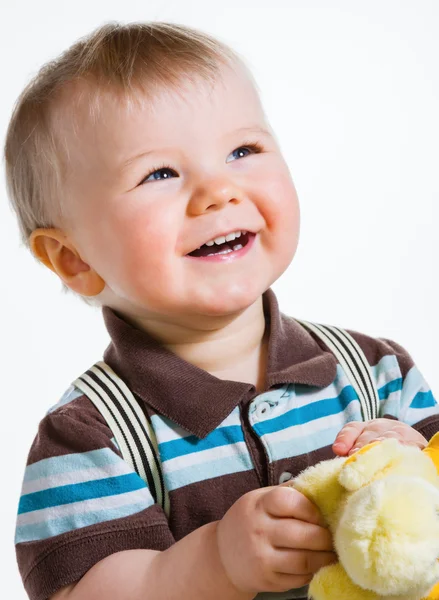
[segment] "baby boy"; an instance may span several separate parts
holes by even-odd
[[[107,423],[87,397],[73,385],[41,422],[26,466],[16,532],[17,558],[24,585],[31,600],[209,599],[306,598],[306,587],[316,570],[335,560],[331,537],[315,506],[285,483],[306,467],[334,454],[345,455],[373,440],[391,436],[423,448],[439,427],[439,407],[408,353],[395,342],[352,333],[370,363],[380,397],[379,419],[363,423],[359,401],[332,352],[296,321],[280,313],[271,287],[293,260],[299,236],[299,204],[291,176],[263,110],[251,76],[238,56],[223,44],[203,33],[175,25],[153,23],[102,27],[43,68],[21,95],[7,132],[6,155],[8,188],[24,239],[35,256],[58,276],[65,286],[88,302],[101,306],[111,341],[104,359],[130,388],[154,429],[170,503],[169,515],[155,502],[147,484],[126,463]]]

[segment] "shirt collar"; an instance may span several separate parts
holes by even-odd
[[[108,307],[103,307],[103,316],[111,341],[104,355],[104,359],[125,382],[132,392],[158,413],[170,419],[201,439],[215,429],[248,394],[257,394],[252,384],[222,380],[191,364],[169,351],[150,335],[129,324]],[[325,388],[335,380],[337,363],[334,355],[319,342],[295,320],[280,313],[276,297],[269,289],[264,295],[264,309],[269,335],[266,389],[283,384],[300,384]]]

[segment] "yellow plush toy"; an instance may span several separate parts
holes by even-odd
[[[435,434],[425,450],[402,445],[394,439],[371,443],[348,458],[339,457],[310,467],[297,477],[291,484],[318,506],[332,533],[339,562],[321,569],[314,577],[309,588],[310,597],[314,600],[408,600],[439,600],[439,565],[439,434]]]

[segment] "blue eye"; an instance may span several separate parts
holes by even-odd
[[[247,155],[250,154],[250,150],[247,148],[243,147],[237,149],[232,152],[232,156],[235,158],[242,158]]]
[[[178,177],[178,174],[172,169],[168,167],[162,167],[154,170],[148,175],[143,179],[141,183],[152,181],[160,181],[168,179],[175,177]]]
[[[260,153],[262,149],[259,144],[247,144],[237,148],[227,157],[226,162],[230,162],[234,160],[243,158],[251,154],[255,154]],[[229,161],[230,156],[233,158]]]

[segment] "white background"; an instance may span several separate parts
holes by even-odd
[[[229,43],[246,57],[262,90],[267,112],[283,146],[301,201],[303,221],[300,246],[293,264],[275,287],[283,310],[297,317],[329,323],[396,340],[409,350],[437,396],[439,392],[437,293],[439,248],[437,231],[439,194],[439,3],[434,0],[344,0],[270,0],[242,0],[92,1],[19,1],[1,4],[0,68],[2,75],[0,102],[0,134],[3,139],[13,104],[26,82],[44,62],[58,54],[80,36],[108,20],[168,20],[202,28]],[[98,311],[63,293],[54,275],[38,266],[19,244],[17,228],[7,203],[3,175],[0,182],[1,332],[0,336],[2,411],[1,450],[5,471],[2,475],[0,556],[2,597],[19,600],[26,598],[16,569],[13,542],[14,521],[25,460],[39,421],[78,374],[100,357],[108,340]]]

